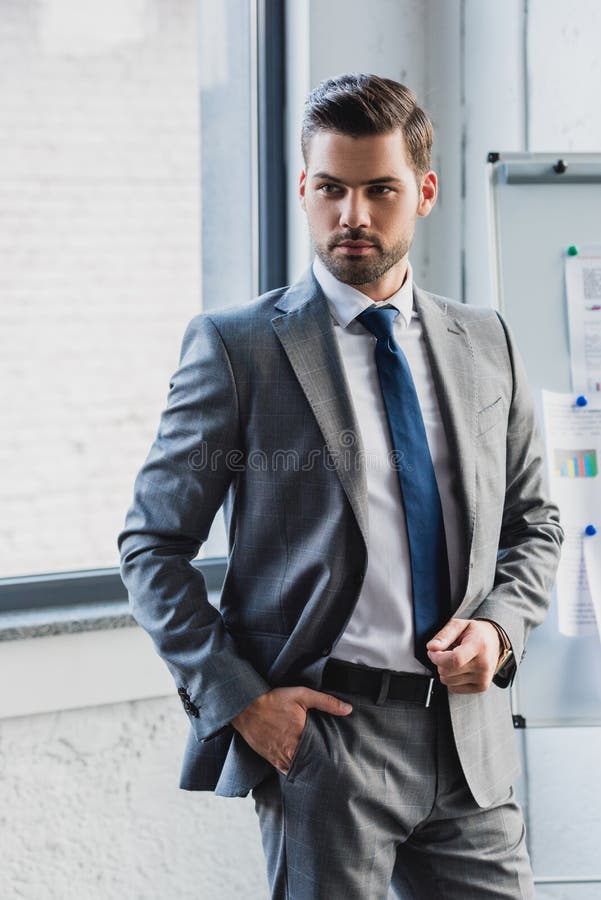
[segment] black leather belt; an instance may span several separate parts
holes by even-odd
[[[424,675],[396,672],[392,670],[371,667],[330,658],[325,665],[320,690],[337,690],[343,692],[355,693],[370,697],[373,701],[379,704],[388,699],[403,700],[427,707],[435,707],[446,694],[446,687],[435,677]]]

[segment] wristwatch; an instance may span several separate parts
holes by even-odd
[[[495,672],[495,676],[501,671],[507,662],[513,655],[513,651],[508,637],[503,628],[491,620],[490,620],[498,632],[501,648],[498,663]]]

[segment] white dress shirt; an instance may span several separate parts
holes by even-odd
[[[415,657],[413,648],[412,581],[406,521],[398,474],[389,461],[393,447],[375,361],[376,337],[354,318],[375,302],[355,288],[336,279],[316,255],[313,270],[328,303],[364,448],[368,498],[369,540],[367,570],[354,611],[332,654],[334,658],[397,671],[431,674]],[[454,474],[419,318],[414,307],[412,269],[409,263],[405,281],[398,291],[377,306],[393,305],[400,310],[393,323],[394,336],[408,360],[420,404],[442,506],[450,568],[451,590],[456,582],[458,571],[458,509],[453,494]]]

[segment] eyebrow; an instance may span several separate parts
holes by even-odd
[[[402,183],[401,179],[393,176],[383,176],[362,182],[361,185],[371,185],[387,183]],[[315,179],[327,180],[343,185],[344,183],[342,180],[325,172],[319,172],[311,176]]]

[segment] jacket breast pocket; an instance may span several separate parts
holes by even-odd
[[[503,397],[499,396],[494,402],[486,406],[478,412],[476,437],[479,437],[491,430],[497,424],[505,420],[505,403]]]

